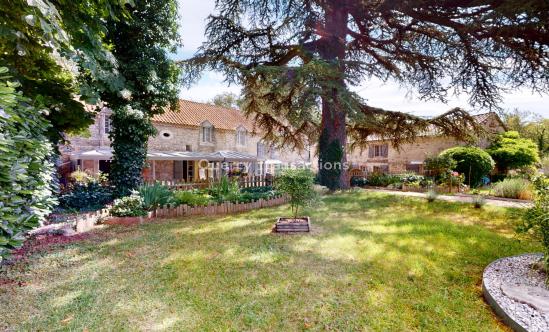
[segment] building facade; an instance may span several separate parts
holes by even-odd
[[[432,134],[419,136],[415,142],[404,144],[397,149],[393,147],[390,140],[379,140],[373,139],[369,140],[366,147],[362,149],[356,149],[350,153],[348,159],[352,163],[352,168],[359,172],[373,172],[392,173],[394,174],[407,172],[424,173],[423,165],[426,158],[437,155],[444,150],[449,148],[467,144],[450,137],[443,136]],[[474,116],[480,125],[490,134],[496,134],[505,131],[505,126],[497,114],[492,112],[480,114]],[[477,145],[482,148],[485,148],[491,143],[489,138],[480,139]]]
[[[273,174],[277,168],[292,164],[311,164],[311,156],[309,151],[294,151],[282,149],[276,149],[262,141],[252,122],[242,115],[238,110],[184,100],[179,100],[177,111],[169,111],[153,117],[152,121],[158,133],[149,139],[146,166],[143,170],[144,179],[150,181],[156,180],[189,182],[217,178],[224,174],[250,174],[260,175]],[[109,137],[111,111],[105,108],[96,115],[95,123],[89,127],[89,135],[84,136],[68,137],[69,144],[61,147],[64,162],[70,164],[69,171],[79,169],[94,173],[100,172],[108,173],[112,156]]]

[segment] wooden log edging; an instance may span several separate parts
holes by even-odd
[[[172,207],[168,206],[162,207],[152,211],[152,218],[172,218],[184,216],[190,216],[197,215],[201,216],[214,215],[222,215],[243,212],[268,207],[272,207],[282,205],[288,202],[288,196],[279,196],[274,198],[266,200],[264,199],[260,199],[256,201],[245,203],[238,203],[224,202],[216,204],[211,204],[204,206],[197,206],[181,205]]]

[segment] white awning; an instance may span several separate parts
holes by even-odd
[[[257,157],[245,153],[234,151],[201,152],[179,151],[147,151],[147,160],[197,160],[239,162],[253,162],[257,160]],[[71,159],[75,160],[79,159],[86,160],[110,160],[112,157],[112,150],[109,148],[101,148],[83,152],[78,152],[71,154]]]

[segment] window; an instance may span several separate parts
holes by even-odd
[[[369,158],[382,157],[388,157],[388,144],[378,144],[376,145],[370,145],[369,150]]]
[[[164,130],[162,132],[161,130],[160,137],[163,139],[170,139],[174,136],[173,135],[170,131]]]
[[[406,164],[405,168],[407,172],[413,172],[417,174],[420,174],[421,170],[421,164],[415,163],[408,163],[410,164]]]
[[[204,143],[212,143],[213,141],[213,129],[212,125],[208,122],[207,121],[203,123],[201,127],[201,142]]]
[[[246,143],[246,130],[243,128],[238,128],[236,134],[236,141],[237,145],[244,146]]]
[[[192,150],[192,149],[191,145],[186,145],[185,147],[185,151],[187,151],[191,152]]]
[[[265,144],[261,142],[258,142],[257,145],[257,157],[260,158],[264,158],[265,156]]]
[[[105,115],[104,118],[104,127],[103,125],[104,134],[109,134],[111,130],[112,127],[110,115]]]

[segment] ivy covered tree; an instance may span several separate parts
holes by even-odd
[[[125,81],[125,89],[117,92],[105,91],[100,98],[113,110],[112,123],[113,128],[110,133],[113,151],[113,158],[109,177],[119,195],[126,195],[142,183],[142,170],[145,164],[148,138],[156,132],[151,123],[151,117],[164,111],[166,107],[177,107],[180,68],[168,56],[168,52],[174,52],[180,43],[177,20],[177,2],[173,0],[135,0],[132,5],[125,5],[131,19],[121,20],[112,19],[107,22],[107,39],[113,46],[112,52],[119,65],[118,70]]]
[[[472,105],[482,107],[496,107],[503,88],[529,86],[540,93],[549,87],[547,25],[549,21],[549,4],[544,1],[450,1],[428,0],[395,1],[309,0],[292,1],[284,0],[217,0],[217,14],[210,16],[206,31],[207,40],[193,58],[185,62],[187,83],[195,81],[205,69],[224,72],[228,82],[242,84],[245,101],[243,109],[264,130],[266,139],[299,148],[312,137],[324,140],[319,146],[319,155],[330,160],[346,161],[346,150],[349,145],[364,144],[367,136],[374,135],[392,140],[395,147],[414,140],[420,132],[437,127],[440,134],[451,135],[462,140],[471,139],[471,129],[479,129],[469,114],[460,109],[454,109],[438,117],[426,119],[408,114],[372,107],[350,89],[366,79],[374,77],[384,80],[392,79],[406,86],[415,88],[423,99],[445,100],[451,92],[468,94]],[[336,180],[331,186],[348,187],[346,172],[335,174],[332,170],[320,169],[321,182]]]

